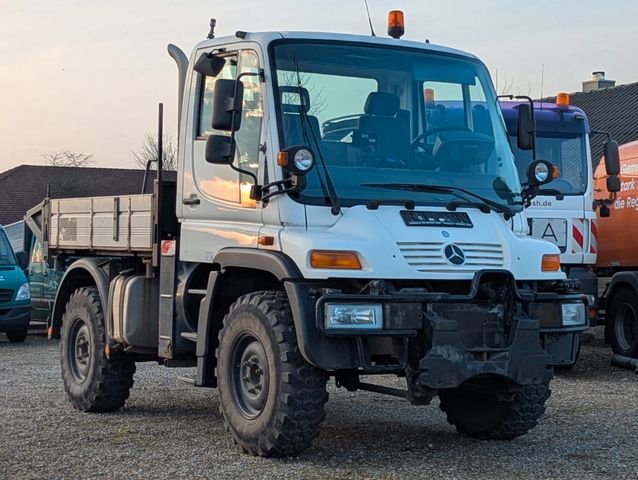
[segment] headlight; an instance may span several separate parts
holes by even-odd
[[[582,326],[586,324],[586,319],[585,306],[581,302],[576,304],[561,304],[562,312],[562,322],[563,326]]]
[[[295,168],[300,172],[305,173],[311,169],[314,163],[314,159],[311,151],[307,149],[303,148],[300,149],[294,154],[293,161]]]
[[[31,297],[30,292],[30,288],[29,283],[23,283],[19,288],[17,292],[15,300],[18,301],[30,300]]]
[[[325,304],[325,326],[326,330],[340,329],[375,330],[380,330],[383,325],[383,317],[381,304]]]

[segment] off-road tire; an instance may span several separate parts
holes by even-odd
[[[629,357],[638,358],[638,295],[629,287],[622,287],[612,298],[608,309],[607,324],[607,333],[608,339],[614,353]]]
[[[515,393],[512,401],[500,400],[496,393],[487,393],[464,390],[460,388],[439,391],[441,410],[446,413],[448,422],[456,427],[458,432],[474,438],[494,440],[511,440],[524,434],[536,426],[539,419],[545,411],[545,403],[551,393],[549,382],[539,384],[521,386],[519,390]]]
[[[318,434],[320,424],[325,417],[324,406],[328,399],[326,387],[327,375],[306,362],[298,349],[293,319],[286,295],[282,292],[265,291],[244,295],[231,305],[219,335],[219,345],[216,351],[217,361],[216,373],[220,402],[220,411],[223,416],[226,429],[245,453],[262,456],[281,456],[296,455],[308,448]],[[241,374],[246,365],[253,365],[256,371],[262,371],[248,384],[248,376]],[[250,398],[245,389],[258,383],[263,386]],[[251,400],[264,403],[255,407]],[[251,352],[263,352],[250,358]]]
[[[8,331],[6,333],[8,340],[12,343],[19,343],[24,342],[28,334],[28,329],[26,328],[22,330],[18,330]]]
[[[75,290],[66,305],[61,332],[60,353],[60,362],[65,393],[68,399],[76,409],[86,412],[107,412],[116,410],[122,407],[129,396],[129,391],[133,384],[133,377],[135,370],[135,362],[123,356],[107,358],[104,350],[106,339],[103,311],[98,291],[95,287],[85,287]],[[82,363],[78,358],[79,347],[84,353]]]

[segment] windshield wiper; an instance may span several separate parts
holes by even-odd
[[[302,93],[302,84],[296,57],[293,52],[293,59],[297,82],[298,95],[300,100],[299,108],[299,112],[303,136],[309,147],[311,147],[308,135],[309,131],[315,146],[322,168],[324,175],[328,197],[332,206],[331,211],[332,215],[339,215],[341,212],[339,205],[335,188],[331,178],[324,158],[322,154],[320,142],[316,139],[316,134],[311,125],[308,119],[304,102],[304,97]],[[318,175],[318,176],[321,181],[321,175]]]
[[[481,196],[473,192],[460,187],[450,186],[443,186],[424,184],[411,184],[389,183],[369,183],[360,185],[363,187],[372,187],[389,189],[424,192],[438,192],[456,195],[460,198],[464,198],[459,193],[475,198],[487,205],[493,210],[504,214],[508,219],[513,217],[515,213],[512,209],[504,205]]]
[[[538,189],[538,194],[544,194],[554,196],[558,200],[563,200],[564,198],[564,194],[560,190],[554,189]]]

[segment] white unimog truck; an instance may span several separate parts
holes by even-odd
[[[462,433],[485,439],[512,439],[534,427],[550,394],[551,365],[570,356],[574,332],[585,327],[585,305],[560,270],[559,249],[551,243],[525,236],[524,205],[541,183],[551,180],[551,164],[533,161],[528,171],[529,186],[522,191],[494,89],[486,67],[472,55],[435,45],[388,38],[305,32],[237,33],[233,37],[211,38],[196,46],[189,61],[177,46],[168,47],[180,71],[179,165],[176,183],[158,176],[154,195],[46,200],[26,216],[51,263],[65,270],[52,313],[50,335],[61,336],[61,363],[65,392],[76,409],[93,412],[114,411],[126,402],[137,362],[155,361],[168,367],[197,367],[194,386],[218,388],[221,412],[232,437],[244,451],[262,456],[295,454],[308,448],[323,421],[327,379],[334,377],[338,386],[400,396],[415,404],[427,404],[437,395],[449,421]],[[424,93],[431,90],[464,104],[463,124],[429,128]],[[405,378],[406,390],[360,381],[360,375],[390,374]],[[402,25],[392,25],[388,32],[397,38]],[[473,127],[481,114],[481,132]]]

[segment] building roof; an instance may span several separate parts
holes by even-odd
[[[585,92],[570,93],[570,104],[580,108],[586,113],[592,130],[605,131],[610,133],[613,139],[620,145],[638,140],[638,82]],[[597,165],[602,155],[602,146],[607,137],[603,135],[593,135],[590,142],[592,150],[592,158],[594,165]],[[555,97],[545,98],[544,101],[555,102]]]
[[[47,194],[47,185],[50,186],[50,198],[101,196],[133,194],[140,194],[145,170],[106,168],[55,167],[53,166],[21,165],[12,169],[0,173],[0,225],[6,225],[22,220],[26,211],[41,202]],[[146,193],[152,192],[154,174],[150,174],[147,184]],[[168,178],[175,178],[175,172],[168,172]]]

